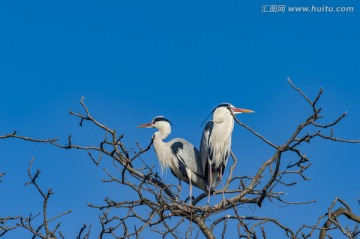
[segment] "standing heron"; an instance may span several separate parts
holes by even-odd
[[[192,200],[192,185],[193,185],[207,192],[207,186],[203,177],[202,166],[200,155],[199,151],[189,142],[181,138],[174,138],[168,142],[164,142],[171,132],[171,122],[163,116],[157,116],[149,123],[144,124],[137,126],[140,128],[155,128],[159,130],[153,134],[152,138],[155,151],[161,167],[162,171],[168,168],[170,168],[173,175],[179,179],[179,185],[181,185],[181,180],[189,183],[190,193],[190,200]]]
[[[217,186],[220,181],[222,182],[222,176],[228,161],[231,149],[231,138],[234,125],[234,121],[233,114],[247,113],[251,113],[255,111],[245,109],[237,108],[227,102],[219,105],[212,111],[213,115],[212,120],[207,123],[203,132],[201,141],[200,152],[202,160],[203,170],[208,189],[208,203],[209,203],[211,191]]]

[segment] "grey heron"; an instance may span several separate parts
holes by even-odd
[[[200,154],[197,148],[187,141],[181,138],[174,138],[168,142],[164,142],[171,132],[171,122],[163,116],[156,116],[151,122],[137,126],[140,128],[155,128],[159,130],[153,134],[152,138],[155,151],[161,167],[162,171],[168,168],[170,168],[173,175],[179,179],[179,186],[182,180],[189,184],[190,190],[190,200],[192,200],[192,184],[206,192],[207,190],[207,186],[203,176],[202,166]]]
[[[251,113],[255,111],[235,107],[227,102],[219,105],[212,111],[213,115],[212,120],[207,123],[203,132],[201,140],[200,152],[202,160],[203,170],[208,189],[208,202],[209,204],[210,193],[218,184],[222,180],[222,176],[226,167],[231,148],[231,140],[234,123],[233,114],[247,113]]]

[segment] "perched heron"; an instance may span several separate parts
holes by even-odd
[[[202,161],[204,176],[208,189],[208,203],[209,203],[211,191],[215,188],[222,179],[223,174],[228,161],[231,149],[231,138],[234,125],[234,121],[233,114],[247,113],[251,113],[255,111],[245,109],[237,108],[227,102],[219,105],[212,111],[213,115],[212,120],[207,123],[203,132],[201,140],[200,152]]]
[[[163,116],[157,116],[149,123],[144,124],[137,126],[140,128],[155,128],[159,130],[153,134],[152,138],[155,151],[161,167],[162,171],[168,168],[170,168],[173,175],[179,179],[179,186],[182,180],[189,184],[190,190],[190,200],[192,200],[192,184],[206,192],[208,189],[203,176],[201,159],[199,151],[189,142],[181,138],[175,138],[167,142],[162,141],[165,140],[171,132],[171,122]]]

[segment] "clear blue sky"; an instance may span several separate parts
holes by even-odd
[[[288,6],[301,6],[322,5],[355,7],[355,13],[261,13],[263,4],[278,4],[277,0],[231,1],[19,1],[0,1],[0,135],[16,130],[19,134],[42,138],[60,137],[60,142],[65,143],[68,134],[72,133],[74,142],[81,144],[97,143],[101,136],[97,130],[78,127],[78,122],[68,115],[68,110],[80,111],[79,100],[83,96],[93,115],[100,121],[124,134],[127,147],[135,147],[135,140],[146,146],[154,131],[136,128],[138,124],[147,122],[157,115],[164,115],[176,125],[170,137],[184,137],[198,146],[201,134],[201,122],[216,105],[223,102],[230,102],[236,106],[255,110],[256,114],[240,116],[243,121],[277,144],[281,144],[310,111],[305,102],[289,86],[285,78],[289,77],[310,96],[314,97],[321,86],[326,90],[321,102],[324,114],[330,121],[346,110],[350,113],[335,132],[342,138],[360,138],[360,61],[360,30],[359,1],[348,0],[304,1],[280,1]],[[50,216],[70,208],[74,212],[63,219],[62,231],[69,237],[74,237],[81,225],[97,221],[97,211],[86,207],[86,203],[100,203],[107,194],[117,196],[119,188],[98,183],[105,175],[101,168],[112,166],[106,163],[95,168],[85,153],[64,151],[45,145],[30,144],[14,140],[2,140],[0,144],[0,171],[8,172],[0,186],[0,216],[23,214],[40,211],[41,200],[32,187],[22,187],[27,180],[26,170],[31,157],[36,157],[34,168],[40,168],[42,172],[39,183],[45,188],[52,187],[55,193],[50,203]],[[313,223],[327,208],[335,196],[343,198],[359,212],[356,200],[360,197],[358,171],[360,167],[360,145],[322,143],[318,140],[304,149],[314,164],[307,174],[312,180],[298,185],[288,190],[288,199],[296,201],[317,199],[318,203],[308,206],[293,206],[285,209],[266,204],[255,212],[264,215],[280,214],[279,218],[286,221],[289,227],[296,228],[304,222]],[[239,159],[237,174],[250,176],[273,153],[244,129],[235,125],[233,148]],[[159,165],[152,150],[144,157],[152,165]],[[175,181],[170,173],[166,180]],[[244,209],[244,216],[253,213]],[[295,212],[300,218],[292,218]]]

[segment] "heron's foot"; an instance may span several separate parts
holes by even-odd
[[[207,206],[210,206],[210,194],[208,194]]]
[[[228,203],[228,200],[225,198],[223,198],[222,201],[222,205],[223,207],[227,205],[226,204]]]
[[[223,204],[224,205],[226,200],[225,195],[223,190],[222,194],[222,198]]]
[[[189,200],[191,205],[192,203],[195,198],[192,196],[190,198],[190,196],[186,198],[185,202],[186,204]]]
[[[207,191],[209,195],[212,195],[215,191],[215,187],[211,187],[211,189],[208,185],[207,187]]]

